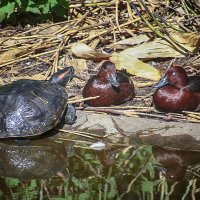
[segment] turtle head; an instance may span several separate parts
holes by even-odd
[[[74,75],[74,68],[72,66],[68,66],[52,75],[49,80],[51,83],[55,83],[63,86],[67,85],[72,79]]]

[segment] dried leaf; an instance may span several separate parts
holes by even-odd
[[[105,54],[101,53],[98,52],[86,45],[87,44],[81,43],[77,43],[73,45],[71,49],[73,53],[74,54],[78,57],[86,59],[89,59],[97,61],[105,60],[109,59],[110,55]]]
[[[141,44],[131,48],[127,48],[127,49],[121,52],[121,54],[129,55],[132,56],[143,59],[148,59],[164,57],[184,57],[184,55],[179,52],[180,51],[175,50],[173,46],[171,45],[166,41],[160,38],[157,38],[152,41]],[[176,40],[186,49],[192,52],[198,48],[199,46],[200,40],[200,36],[196,33],[186,33],[178,34],[180,33],[172,34],[172,37]]]
[[[0,85],[4,85],[4,81],[0,76]]]
[[[26,75],[22,76],[18,76],[11,78],[11,82],[23,79],[32,79],[30,76]]]
[[[25,49],[14,48],[16,49],[12,49],[5,52],[0,55],[0,64],[7,62],[14,59],[20,55],[27,52],[26,51]]]
[[[17,42],[17,41],[12,39],[8,39],[4,37],[5,38],[0,38],[0,45],[9,46],[15,45]]]
[[[87,63],[85,59],[70,59],[66,54],[66,56],[59,60],[59,65],[62,66],[73,66],[75,69],[77,74],[78,73],[83,74],[81,73],[85,72],[83,71],[87,69]]]
[[[40,73],[39,74],[35,74],[31,76],[31,79],[36,80],[45,80],[45,76]]]
[[[159,80],[161,76],[160,77],[160,72],[156,69],[150,65],[143,62],[134,57],[129,55],[123,54],[119,53],[121,54],[116,54],[111,57],[110,60],[112,62],[116,65],[116,68],[120,70],[121,69],[126,69],[128,73],[144,78],[152,80],[157,81]]]
[[[199,33],[192,32],[190,33],[180,33],[176,32],[171,34],[174,39],[179,42],[181,46],[182,46],[189,51],[192,52],[199,48],[200,46],[200,37]]]
[[[76,59],[77,64],[73,67],[75,68],[77,72],[82,73],[83,73],[83,71],[87,69],[87,63],[85,59]]]
[[[184,55],[183,55],[177,51],[166,42],[159,38],[154,39],[156,40],[150,42],[144,43],[135,47],[125,49],[125,50],[120,53],[120,54],[132,56],[138,58],[145,59],[149,59],[163,57],[184,57]]]
[[[31,76],[27,75],[21,76],[17,76],[12,78],[11,81],[14,81],[24,79],[39,80],[45,80],[45,76],[41,74],[35,74]]]
[[[136,35],[133,37],[121,40],[117,42],[111,44],[110,46],[113,48],[114,48],[119,45],[127,45],[131,46],[140,44],[144,42],[146,42],[150,39],[147,35],[143,34],[137,36]]]

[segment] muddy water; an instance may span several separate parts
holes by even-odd
[[[127,145],[121,146],[111,145],[99,150],[91,149],[86,141],[83,145],[83,141],[69,142],[57,139],[39,139],[30,141],[0,141],[0,199],[67,199],[82,199],[80,200],[95,199],[135,199],[200,199],[200,164],[200,152],[196,151],[173,150],[155,146],[149,146]]]

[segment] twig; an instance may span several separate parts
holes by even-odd
[[[98,98],[100,96],[96,96],[94,97],[82,98],[80,99],[74,100],[70,100],[67,102],[71,104],[75,103],[84,102],[84,101]]]

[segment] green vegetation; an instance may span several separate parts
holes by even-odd
[[[95,152],[87,149],[78,148],[75,155],[69,158],[69,164],[67,167],[69,171],[69,177],[66,178],[55,176],[45,180],[34,180],[20,181],[16,179],[8,178],[0,178],[0,199],[27,199],[32,200],[32,199],[69,200],[91,200],[95,199],[104,200],[120,200],[127,199],[132,196],[136,199],[145,199],[149,200],[158,199],[175,199],[177,194],[183,196],[191,195],[192,188],[186,189],[189,185],[192,187],[196,185],[195,179],[187,182],[183,185],[177,183],[171,184],[167,183],[164,177],[160,179],[156,175],[154,166],[157,162],[152,156],[151,147],[142,148],[136,149],[131,148],[116,152],[116,156],[115,164],[110,167],[106,167],[100,162],[99,158]]]
[[[60,18],[66,18],[67,16],[68,4],[68,0],[45,0],[41,1],[37,0],[2,0],[4,1],[0,1],[0,22],[4,21],[7,22],[12,23],[16,23],[19,18],[21,22],[24,18],[25,15],[28,22],[29,20],[29,23],[33,23],[37,21],[44,21],[48,19],[55,20],[53,19]]]

